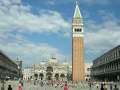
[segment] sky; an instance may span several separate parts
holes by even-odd
[[[69,63],[71,63],[72,51],[72,39],[71,35],[72,31],[72,20],[76,3],[76,0],[0,0],[0,50],[1,50],[13,60],[16,60],[17,56],[18,57],[23,61],[24,66],[32,65],[33,64],[40,63],[41,61],[45,61],[52,57],[56,57],[59,61],[61,64],[66,58]],[[85,63],[90,63],[95,59],[114,47],[115,47],[120,44],[120,10],[119,12],[120,6],[120,1],[118,0],[77,0],[80,8],[81,13],[83,18],[84,26],[84,41],[85,49],[84,53],[85,59]]]

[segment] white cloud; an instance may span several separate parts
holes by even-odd
[[[120,45],[120,37],[119,39],[120,33],[120,28],[118,20],[114,17],[114,15],[112,15],[113,17],[112,18],[110,14],[111,19],[110,17],[109,19],[109,14],[107,18],[106,19],[106,15],[101,18],[103,18],[103,22],[98,24],[99,23],[97,23],[94,21],[93,20],[86,24],[88,25],[86,29],[85,41],[86,47],[86,51],[87,55],[89,52],[89,56],[91,54],[93,54],[92,58],[94,57],[95,60],[95,57],[97,57],[101,55],[114,47],[117,47],[115,46]],[[96,56],[94,56],[95,54]]]
[[[5,51],[11,56],[20,56],[24,58],[22,59],[26,61],[24,62],[30,64],[32,63],[39,62],[40,59],[49,57],[53,55],[60,59],[65,56],[58,50],[58,49],[54,47],[47,44],[41,44],[43,43],[36,44],[26,40],[23,36],[17,34],[17,35],[10,34],[13,32],[23,32],[40,33],[44,33],[42,32],[49,33],[57,33],[61,32],[65,35],[63,36],[70,36],[70,32],[66,30],[70,30],[70,23],[66,21],[65,20],[59,12],[55,11],[45,10],[39,11],[40,13],[36,15],[37,14],[33,14],[31,10],[31,6],[23,6],[21,2],[21,0],[0,0],[0,43],[0,48],[4,51]],[[119,36],[120,34],[120,27],[117,20],[116,19],[113,15],[107,13],[107,17],[106,14],[106,12],[102,11],[98,12],[100,13],[103,19],[104,19],[102,23],[97,24],[96,21],[90,20],[87,24],[85,30],[86,30],[85,34],[85,42],[87,50],[87,52],[94,53],[98,54],[96,55],[100,55],[104,52],[119,44],[120,44]],[[84,0],[87,2],[92,2],[92,0]],[[13,38],[14,39],[9,39],[9,38]],[[96,1],[95,3],[98,2],[97,0]],[[100,2],[102,2],[102,1],[98,1]]]
[[[20,56],[22,59],[24,63],[24,67],[26,65],[30,65],[34,63],[40,63],[41,60],[46,60],[52,57],[53,56],[57,58],[57,59],[61,61],[63,60],[65,56],[56,48],[46,43],[40,43],[36,44],[26,40],[24,40],[23,36],[21,39],[21,36],[18,36],[18,39],[15,39],[17,40],[11,43],[6,44],[2,43],[0,45],[1,50],[5,52],[9,57],[10,55],[10,58],[15,59],[18,57],[16,56]]]
[[[64,32],[68,32],[68,31],[70,27],[70,26],[69,22],[66,21],[59,12],[55,11],[45,10],[37,11],[40,13],[38,14],[33,14],[31,10],[31,6],[23,6],[21,2],[21,0],[2,0],[1,2],[0,0],[1,5],[0,6],[0,32],[5,32],[7,31],[12,32],[14,30],[18,30],[22,32],[40,33],[45,32],[53,33]]]
[[[112,1],[108,0],[84,0],[82,1],[89,4],[93,4],[91,5],[96,4],[100,4],[105,5],[110,3]]]
[[[47,4],[54,5],[55,5],[55,0],[47,0]]]
[[[39,14],[33,14],[31,10],[32,7],[30,6],[23,6],[21,0],[0,0],[0,44],[0,49],[13,59],[14,58],[15,60],[15,57],[19,56],[22,58],[25,65],[36,63],[38,63],[43,59],[47,59],[53,56],[62,61],[65,56],[56,48],[46,43],[34,43],[31,41],[27,40],[25,36],[22,35],[25,32],[30,33],[54,33],[58,34],[59,32],[64,34],[63,35],[63,36],[67,36],[69,35],[67,30],[71,30],[69,29],[70,27],[69,22],[65,21],[65,20],[60,13],[56,11],[44,10],[39,11],[38,10]],[[23,32],[23,33],[19,33],[22,32]]]
[[[89,5],[96,5],[94,4],[101,5],[105,5],[109,4],[113,2],[112,0],[77,0],[79,4],[80,2],[80,4],[83,3]],[[52,2],[59,4],[64,3],[65,4],[70,2],[74,4],[76,3],[76,0],[59,0],[61,1],[55,0],[47,0],[45,1]],[[51,4],[51,3],[50,2],[50,4]]]

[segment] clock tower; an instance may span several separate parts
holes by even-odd
[[[81,81],[85,80],[85,76],[84,63],[84,36],[83,25],[83,21],[80,11],[78,3],[76,3],[76,6],[73,18],[72,25],[72,77],[73,81]]]

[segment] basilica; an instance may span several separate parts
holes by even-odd
[[[25,69],[24,68],[24,73],[23,77],[24,76],[23,78],[27,80],[29,79],[44,80],[67,80],[69,77],[69,80],[72,72],[72,66],[67,63],[66,60],[62,63],[58,63],[60,62],[56,59],[58,58],[50,58],[50,59],[45,62],[46,61],[43,61],[38,64],[35,64],[31,67],[33,68]]]

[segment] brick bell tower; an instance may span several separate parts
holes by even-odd
[[[83,28],[83,22],[79,7],[78,3],[76,3],[76,6],[73,18],[72,25],[72,77],[73,81],[83,81],[85,80],[85,76],[84,63],[84,36],[83,31],[84,33]]]

